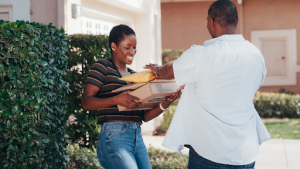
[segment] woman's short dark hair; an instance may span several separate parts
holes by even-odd
[[[225,26],[232,25],[237,26],[238,20],[238,16],[237,9],[235,4],[229,0],[217,0],[211,5],[208,11],[208,15],[217,21],[218,24],[222,27],[227,27]]]
[[[135,35],[135,33],[133,29],[126,25],[122,24],[121,24],[119,25],[118,25],[112,28],[111,32],[110,30],[109,39],[109,46],[111,51],[112,51],[111,47],[111,43],[113,42],[118,46],[119,43],[124,39],[124,35]]]

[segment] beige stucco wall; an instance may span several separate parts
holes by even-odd
[[[57,26],[58,26],[58,1],[56,0],[30,0],[31,8],[31,21],[34,22],[44,23],[47,24],[52,23],[52,25]]]
[[[212,1],[197,1],[193,2],[191,1],[189,2],[175,2],[161,3],[162,31],[162,49],[188,49],[191,45],[195,44],[200,45],[206,40],[211,39],[211,37],[207,29],[207,21],[206,19],[208,11],[209,6],[214,2]],[[234,3],[236,3],[238,11],[242,11],[240,5],[238,5],[236,0],[233,0]],[[238,29],[240,33],[242,30],[239,24]]]
[[[245,19],[244,26],[244,36],[247,40],[251,41],[250,35],[252,30],[261,30],[284,29],[297,29],[297,42],[298,60],[297,62],[300,66],[300,10],[299,12],[300,6],[300,0],[283,0],[285,1],[279,0],[244,0],[244,21]],[[270,7],[270,3],[272,3],[272,7]]]
[[[297,62],[300,66],[300,10],[299,12],[300,6],[300,1],[298,0],[265,0],[244,0],[243,2],[244,10],[243,8],[244,14],[244,36],[247,40],[251,41],[251,30],[262,30],[283,29],[296,29],[297,33]],[[297,85],[293,86],[262,86],[259,91],[276,92],[283,88],[296,93],[300,93],[300,73],[297,73]]]
[[[206,18],[208,9],[212,1],[200,1],[196,2],[179,2],[161,3],[162,31],[162,49],[188,49],[191,45],[196,44],[201,45],[206,40],[211,39],[206,27]],[[245,39],[251,41],[251,31],[256,30],[290,29],[296,29],[297,33],[297,62],[300,66],[300,13],[300,0],[243,0],[243,5],[238,5],[236,0],[235,2],[237,6],[239,14],[239,18],[238,33],[242,33],[244,35]],[[260,88],[261,91],[272,91],[277,92],[281,87],[296,93],[300,93],[300,72],[297,75],[297,85],[293,86],[265,86]]]
[[[161,3],[161,18],[162,22],[161,26],[162,32],[162,49],[188,49],[191,45],[196,44],[203,44],[204,41],[211,38],[207,30],[206,19],[208,7],[210,6],[211,2],[179,2],[175,3]]]

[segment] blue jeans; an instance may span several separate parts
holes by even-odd
[[[204,158],[199,155],[192,149],[190,149],[189,154],[188,169],[254,169],[255,167],[255,162],[252,163],[247,165],[229,165],[216,163]]]
[[[100,164],[106,169],[152,169],[148,153],[142,138],[141,132],[140,123],[136,122],[135,123],[127,122],[117,122],[115,123],[104,123],[101,129],[98,140],[97,145],[97,154]]]

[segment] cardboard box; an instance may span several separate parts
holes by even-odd
[[[122,106],[118,105],[119,112],[120,111],[143,110],[152,109],[159,105],[163,100],[166,96],[170,96],[177,91],[178,87],[174,80],[156,80],[146,83],[138,83],[130,84],[121,88],[115,90],[112,92],[117,92],[129,90],[135,90],[130,93],[130,95],[140,98],[142,100],[142,104],[137,108],[133,109],[128,109]]]

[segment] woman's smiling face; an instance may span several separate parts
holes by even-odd
[[[136,53],[136,44],[137,46],[136,36],[132,34],[130,35],[124,35],[124,39],[121,41],[120,41],[118,45],[114,45],[116,44],[112,43],[113,54],[114,56],[119,62],[124,63],[128,65],[131,65],[133,61],[133,58]]]

